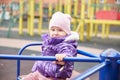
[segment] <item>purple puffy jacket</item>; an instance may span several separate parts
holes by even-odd
[[[66,37],[60,38],[50,38],[48,34],[44,34],[42,37],[42,38],[44,42],[42,46],[42,56],[55,56],[55,54],[65,54],[69,57],[75,57],[77,54],[76,49],[78,44],[76,39],[75,41],[74,38],[70,37],[72,38],[68,38],[70,35]],[[72,71],[74,67],[74,63],[72,62],[66,61],[66,64],[63,66],[57,64],[53,64],[53,61],[36,61],[32,69],[33,72],[38,70],[41,74],[47,77],[51,77],[64,78],[70,78],[72,74]],[[63,69],[60,72],[60,70],[62,66]],[[73,36],[77,35],[75,34],[76,35],[71,35]]]

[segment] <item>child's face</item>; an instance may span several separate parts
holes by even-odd
[[[55,26],[51,27],[52,28],[48,31],[50,32],[50,37],[62,37],[67,36],[67,33],[60,28]]]

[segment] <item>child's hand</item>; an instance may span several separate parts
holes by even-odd
[[[63,61],[63,58],[67,57],[66,56],[66,54],[56,54],[55,56],[58,61]]]
[[[65,65],[65,62],[63,61],[53,61],[52,63],[54,64]]]

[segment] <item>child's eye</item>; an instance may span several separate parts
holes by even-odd
[[[51,29],[51,31],[55,31],[55,29]]]
[[[60,31],[64,31],[61,29],[57,30]]]

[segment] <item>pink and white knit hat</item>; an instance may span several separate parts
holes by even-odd
[[[67,14],[61,13],[63,12],[57,12],[55,13],[54,13],[50,21],[49,26],[49,30],[52,26],[56,26],[60,28],[66,32],[68,34],[70,34],[71,30],[70,28],[71,16]]]

